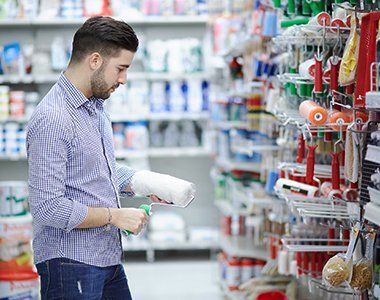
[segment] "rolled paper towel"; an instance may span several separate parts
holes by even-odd
[[[195,196],[195,185],[192,183],[169,175],[143,170],[135,173],[131,181],[131,188],[134,193],[145,196],[155,195],[161,199],[173,204],[183,206],[187,205]]]

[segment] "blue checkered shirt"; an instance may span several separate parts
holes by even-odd
[[[120,232],[115,226],[106,226],[88,229],[76,229],[86,218],[88,207],[120,207],[119,197],[128,185],[134,173],[132,169],[116,163],[113,144],[113,136],[111,122],[103,107],[104,100],[93,97],[88,99],[62,73],[60,78],[36,108],[27,126],[27,137],[26,141],[29,169],[29,199],[30,209],[33,216],[34,237],[33,244],[35,263],[41,262],[54,258],[65,257],[88,264],[101,267],[119,264],[121,260],[122,249]]]

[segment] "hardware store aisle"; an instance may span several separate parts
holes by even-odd
[[[149,263],[143,262],[126,262],[124,265],[132,292],[133,299],[138,300],[217,300],[224,299],[217,282],[217,262],[208,260],[187,261],[179,261],[169,261]]]

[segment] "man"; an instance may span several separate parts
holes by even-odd
[[[86,21],[74,35],[71,59],[67,69],[37,107],[28,125],[27,136],[27,148],[29,167],[29,203],[34,222],[34,239],[33,244],[36,266],[41,279],[41,299],[132,299],[121,261],[122,248],[120,230],[127,230],[137,234],[148,221],[148,217],[143,210],[132,208],[120,208],[119,194],[134,195],[129,185],[135,171],[116,163],[114,153],[111,123],[103,109],[103,103],[120,84],[125,84],[127,71],[138,48],[138,40],[134,31],[128,24],[108,17],[95,17]],[[152,201],[160,201],[157,197],[152,196]]]

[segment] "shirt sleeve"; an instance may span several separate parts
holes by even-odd
[[[135,170],[124,165],[122,165],[118,163],[116,163],[116,171],[117,179],[119,190],[120,195],[123,196],[127,196],[131,197],[135,194],[131,191],[127,192],[126,190],[129,185],[131,181],[133,176],[136,172]]]
[[[29,203],[31,212],[36,223],[40,225],[64,229],[68,232],[80,225],[86,218],[88,211],[88,207],[81,203],[65,197],[66,166],[69,154],[72,132],[61,115],[59,113],[49,112],[32,119],[28,126],[26,143],[29,168]]]

